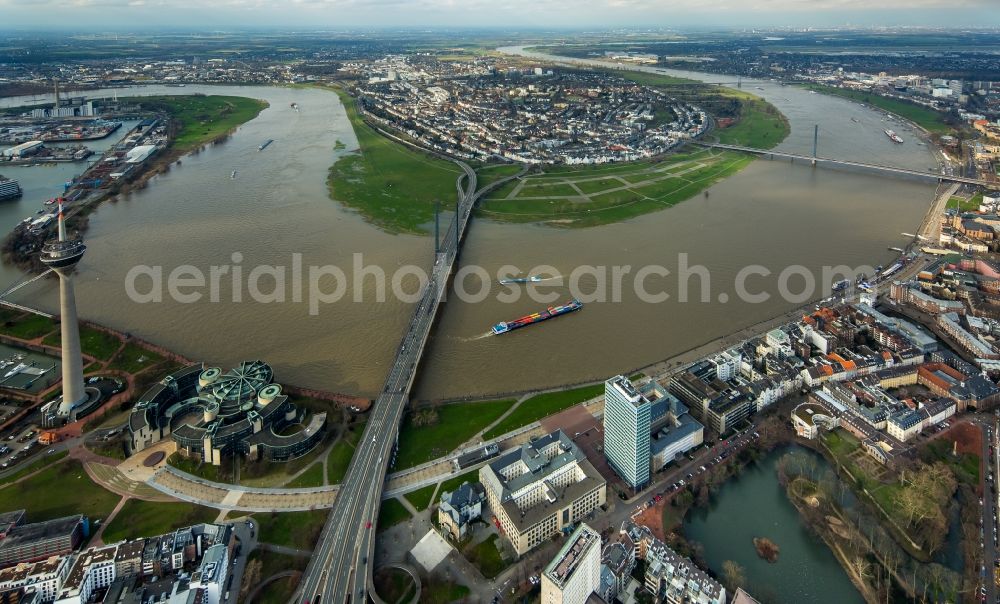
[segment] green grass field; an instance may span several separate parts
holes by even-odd
[[[332,448],[328,456],[327,464],[329,484],[338,484],[343,480],[355,450],[358,441],[361,437],[364,430],[364,423],[358,423],[350,433],[345,433],[336,443]]]
[[[376,570],[373,579],[375,590],[383,602],[394,604],[404,604],[410,600],[414,594],[416,587],[413,580],[407,572],[401,569],[393,567],[388,567]]]
[[[176,529],[201,523],[213,522],[219,514],[218,510],[186,503],[150,502],[134,499],[129,499],[105,530],[103,536],[104,543],[112,543],[123,540],[160,535]]]
[[[150,367],[156,366],[163,361],[163,357],[157,353],[146,349],[133,342],[128,342],[116,356],[112,360],[108,366],[111,369],[121,370],[130,373],[136,373]]]
[[[0,489],[0,509],[5,511],[21,509],[27,510],[27,521],[38,522],[78,514],[82,514],[90,518],[91,522],[106,519],[121,497],[106,490],[92,482],[78,461],[70,460],[50,466],[27,480]]]
[[[470,591],[468,587],[448,581],[442,581],[438,579],[432,579],[427,584],[422,587],[419,604],[451,604],[455,602],[462,602],[466,601]]]
[[[405,494],[404,496],[418,511],[422,511],[426,509],[431,505],[433,496],[437,485],[432,484],[421,488],[415,491]]]
[[[412,467],[448,454],[499,417],[514,403],[513,399],[506,400],[442,405],[436,408],[438,419],[436,425],[414,426],[412,413],[407,415],[400,430],[399,445],[395,469],[400,470]]]
[[[744,146],[762,149],[770,149],[781,143],[790,134],[790,127],[785,117],[772,105],[758,98],[742,99],[739,120],[730,127],[713,131],[720,143]]]
[[[285,485],[289,488],[303,488],[324,486],[324,478],[323,474],[324,470],[322,463],[316,462],[299,476]]]
[[[293,570],[304,571],[308,562],[308,558],[280,554],[256,549],[250,555],[250,560],[260,560],[262,566],[261,579],[265,579],[270,576],[286,570]],[[298,585],[299,579],[294,577],[289,577],[269,583],[258,595],[255,601],[256,604],[286,604],[291,600],[295,590]]]
[[[254,518],[259,522],[259,541],[266,543],[298,549],[308,550],[313,547],[329,514],[329,510],[308,510],[310,511],[263,514],[255,514]]]
[[[952,196],[948,203],[948,208],[957,208],[960,212],[977,211],[983,200],[983,193],[980,192],[968,198],[959,196]]]
[[[30,313],[25,313],[4,309],[0,317],[2,321],[0,332],[6,335],[27,340],[31,340],[50,333],[57,329],[57,325],[53,320]]]
[[[453,491],[466,482],[470,482],[474,483],[479,481],[479,470],[472,470],[452,477],[441,483],[438,491],[439,495],[444,493]]]
[[[107,332],[86,326],[80,326],[80,338],[81,348],[83,353],[106,362],[112,357],[121,345],[121,341],[115,336]],[[53,332],[43,339],[43,343],[55,347],[61,347],[61,336],[60,332]]]
[[[377,527],[379,531],[385,530],[395,525],[408,520],[412,517],[410,513],[403,504],[396,499],[387,499],[382,502],[379,513]]]
[[[456,199],[456,179],[461,173],[459,167],[453,163],[410,148],[383,136],[366,124],[359,113],[353,98],[341,89],[335,89],[345,107],[359,143],[359,150],[341,157],[330,169],[327,183],[332,198],[357,211],[369,221],[383,229],[394,232],[423,233],[428,232],[427,225],[433,222],[435,201],[440,201],[443,208],[453,207]]]
[[[254,118],[269,105],[265,101],[244,97],[213,95],[192,95],[188,96],[159,96],[130,98],[129,101],[140,103],[144,108],[168,113],[181,125],[173,142],[173,148],[178,151],[185,152],[195,149],[224,135],[233,129]]]
[[[466,556],[486,578],[493,578],[500,574],[509,564],[503,559],[497,546],[498,535],[492,533],[487,539],[471,547],[466,550]]]
[[[604,391],[604,384],[598,384],[569,390],[540,394],[526,400],[509,415],[485,434],[483,438],[489,440],[585,401],[601,395]]]
[[[980,457],[974,454],[964,453],[956,457],[952,455],[952,443],[943,438],[930,441],[918,451],[920,457],[925,463],[942,462],[950,466],[957,479],[975,488],[979,484],[980,470]]]
[[[484,187],[491,183],[506,177],[516,175],[521,169],[521,164],[493,164],[495,165],[482,166],[475,168],[477,175],[477,181],[479,188]]]
[[[889,98],[868,92],[845,89],[815,84],[806,84],[804,88],[825,94],[833,95],[868,104],[910,120],[932,133],[939,134],[947,134],[953,131],[952,127],[945,122],[944,114],[922,106],[902,100]]]
[[[0,486],[12,483],[17,480],[40,469],[64,458],[68,455],[68,451],[62,451],[49,455],[43,455],[35,459],[29,464],[22,467],[17,471],[0,479]]]
[[[530,174],[505,185],[489,196],[479,209],[480,215],[509,222],[547,222],[553,226],[584,227],[617,222],[666,208],[691,198],[740,170],[751,162],[752,158],[736,153],[702,150],[667,157],[662,159],[610,166],[580,167],[546,167],[544,174]]]

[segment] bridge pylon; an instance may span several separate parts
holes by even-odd
[[[814,134],[813,149],[812,158],[811,162],[812,166],[816,166],[817,162],[818,150],[818,141],[819,127],[817,123],[814,128]]]

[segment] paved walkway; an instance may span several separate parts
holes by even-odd
[[[127,496],[123,496],[109,515],[105,518],[96,534],[88,545],[91,547],[100,547],[104,545],[103,534],[105,530],[115,518],[124,506],[127,501],[132,498]]]

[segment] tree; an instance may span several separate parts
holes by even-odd
[[[745,569],[737,563],[731,560],[725,560],[722,565],[723,577],[723,581],[728,589],[734,591],[738,588],[744,586],[746,581]]]

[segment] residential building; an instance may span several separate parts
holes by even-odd
[[[636,525],[626,521],[620,531],[626,533],[631,541],[637,544],[637,557],[645,560],[646,564],[643,586],[653,597],[654,602],[673,604],[726,604],[727,598],[725,588],[697,566],[689,559],[679,555],[668,546],[654,536],[647,527]]]
[[[95,591],[108,587],[117,578],[115,560],[117,546],[111,546],[88,550],[78,557],[66,580],[62,585],[56,600],[56,604],[87,604]]]
[[[593,593],[599,590],[601,582],[601,535],[582,522],[568,539],[555,557],[545,568],[541,576],[541,604],[584,604]]]
[[[54,555],[66,554],[74,550],[88,534],[88,522],[83,516],[77,515],[37,523],[23,524],[11,527],[0,538],[0,566],[4,566],[46,559]]]
[[[485,499],[485,492],[482,486],[477,483],[464,482],[459,488],[454,491],[443,493],[438,509],[438,520],[441,527],[453,540],[458,541],[465,537],[471,522],[481,517],[482,504]]]

